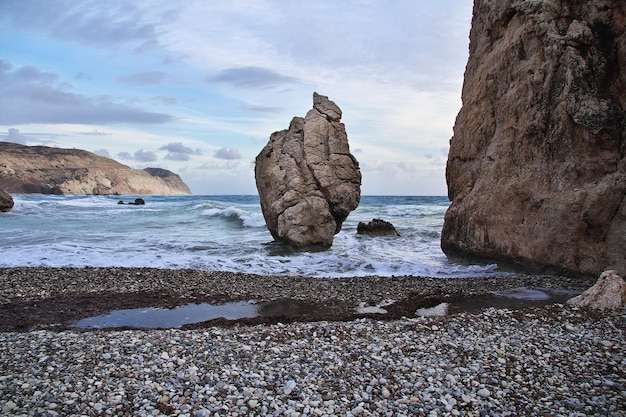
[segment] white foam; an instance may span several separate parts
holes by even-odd
[[[128,196],[57,196],[21,195],[14,197],[16,208],[0,218],[0,227],[4,232],[0,237],[0,266],[125,266],[175,268],[191,268],[253,273],[266,275],[285,274],[319,277],[380,276],[396,276],[467,277],[485,275],[502,275],[495,265],[466,265],[450,262],[439,248],[439,235],[446,206],[414,198],[400,198],[397,206],[383,198],[363,199],[361,206],[347,219],[340,233],[335,236],[333,246],[328,251],[296,253],[281,249],[280,245],[270,245],[272,238],[266,227],[257,197],[227,197],[188,196],[152,197],[146,200],[146,206],[117,206],[117,200],[130,200]],[[398,216],[391,219],[403,235],[398,238],[371,238],[356,235],[357,221],[381,217],[394,209]]]
[[[446,316],[449,306],[449,304],[444,302],[436,306],[429,308],[421,308],[417,310],[415,314],[422,317],[427,317]]]
[[[366,305],[366,302],[360,302],[356,310],[356,314],[387,314],[388,310],[382,308],[393,304],[396,300],[386,299],[377,304],[373,306]]]
[[[223,209],[217,208],[206,209],[202,211],[202,216],[213,217],[233,218],[241,222],[242,226],[254,228],[257,227],[265,227],[266,225],[262,213],[254,212],[251,213],[235,207],[228,207]]]

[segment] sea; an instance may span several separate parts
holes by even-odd
[[[410,275],[443,278],[507,275],[494,264],[475,264],[456,262],[447,258],[440,248],[440,239],[445,213],[450,203],[446,197],[428,196],[363,196],[357,209],[350,214],[329,250],[313,252],[295,252],[274,241],[266,226],[257,195],[232,195],[138,196],[145,200],[145,205],[119,205],[118,201],[132,202],[137,196],[34,195],[13,195],[15,206],[10,212],[0,213],[0,267],[44,266],[59,267],[147,267],[241,272],[266,275],[300,275],[313,277],[394,276]],[[393,223],[401,237],[372,237],[356,234],[358,222],[370,222],[373,218],[380,218]]]

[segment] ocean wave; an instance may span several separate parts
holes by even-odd
[[[0,236],[0,267],[19,266],[61,266],[190,268],[253,273],[264,275],[286,274],[316,277],[385,276],[419,275],[444,278],[502,274],[495,265],[473,265],[453,263],[442,253],[439,243],[447,202],[445,198],[398,197],[364,197],[358,209],[349,216],[329,250],[318,252],[296,252],[274,242],[266,227],[257,196],[152,196],[146,199],[146,206],[117,206],[117,200],[132,201],[130,196],[63,196],[19,195],[13,210],[0,216],[0,227],[5,233]],[[375,217],[388,218],[396,227],[402,236],[377,238],[356,234],[358,221],[369,221]]]
[[[202,216],[213,217],[220,217],[229,220],[234,220],[240,223],[244,227],[256,228],[261,227],[265,227],[266,225],[265,221],[261,213],[251,213],[235,207],[222,208],[224,209],[216,208],[206,209],[202,211]]]

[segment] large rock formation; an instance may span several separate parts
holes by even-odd
[[[9,210],[13,208],[14,204],[14,202],[12,196],[1,189],[0,190],[0,212],[8,211]]]
[[[361,177],[358,163],[350,152],[344,124],[340,122],[342,114],[340,108],[326,97],[314,93],[313,99],[314,105],[305,118],[293,117],[289,129],[273,133],[268,143],[256,158],[255,175],[263,213],[269,230],[275,239],[298,249],[310,249],[327,248],[332,245],[334,235],[340,231],[343,221],[359,205]]]
[[[475,0],[470,41],[470,52],[462,93],[463,105],[457,117],[449,153],[446,177],[451,205],[445,217],[441,245],[448,254],[499,260],[534,268],[550,269],[576,275],[598,275],[605,269],[615,269],[623,276],[626,272],[626,44],[626,3],[622,0],[532,0]]]
[[[146,170],[136,170],[108,158],[102,157],[84,150],[55,148],[42,146],[26,146],[8,142],[0,142],[0,188],[12,193],[75,194],[95,194],[100,195],[123,194],[145,194],[172,195],[191,194],[190,188],[177,175],[165,170],[150,168]]]

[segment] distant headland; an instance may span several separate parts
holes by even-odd
[[[122,195],[130,194],[149,195],[178,195],[191,194],[191,190],[176,173],[160,168],[133,169],[114,160],[83,150],[58,148],[43,146],[29,146],[8,142],[0,142],[0,189],[13,194],[29,193],[50,194]]]

